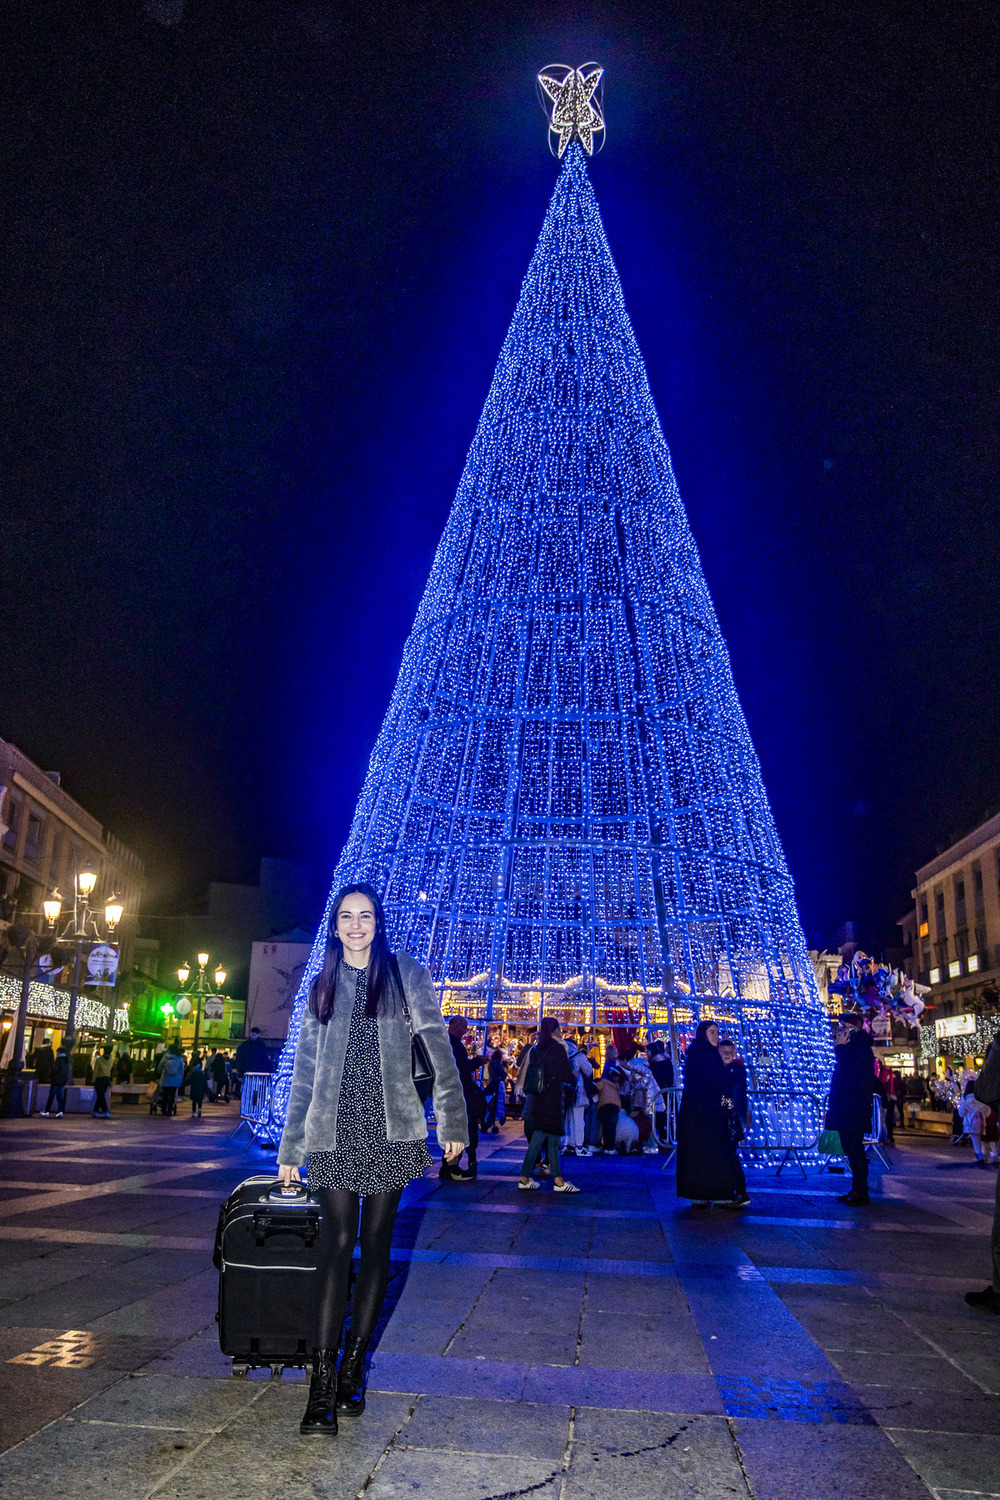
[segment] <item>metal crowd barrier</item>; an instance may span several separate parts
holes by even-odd
[[[805,1091],[762,1091],[749,1093],[750,1112],[741,1149],[754,1156],[761,1155],[767,1159],[781,1153],[776,1175],[792,1160],[806,1178],[803,1154],[816,1152],[825,1114],[825,1102]]]
[[[249,1133],[244,1149],[255,1140],[266,1146],[274,1147],[274,1132],[271,1119],[272,1076],[268,1073],[245,1073],[241,1081],[240,1104],[241,1120],[228,1139],[227,1143],[235,1138],[242,1129],[247,1128]]]
[[[883,1121],[882,1105],[879,1096],[875,1095],[872,1102],[872,1116],[868,1132],[863,1136],[863,1145],[877,1156],[885,1169],[892,1170],[892,1165],[881,1149],[881,1137]],[[821,1171],[828,1168],[831,1160],[845,1161],[847,1157],[841,1156],[826,1157],[821,1167]]]
[[[777,1176],[791,1160],[798,1166],[804,1178],[806,1173],[803,1156],[816,1151],[825,1113],[825,1102],[812,1094],[796,1091],[755,1091],[748,1094],[749,1112],[740,1151],[754,1158],[762,1157],[769,1160],[780,1154]],[[675,1159],[677,1148],[677,1121],[682,1089],[662,1090],[666,1111],[666,1132],[657,1138],[671,1150],[662,1170],[667,1170]]]

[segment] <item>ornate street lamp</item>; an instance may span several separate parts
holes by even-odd
[[[101,932],[91,901],[97,882],[97,874],[89,864],[75,874],[73,889],[73,907],[59,941],[74,939],[74,972],[64,1039],[67,1051],[72,1052],[75,1039],[75,1027],[85,943],[90,942],[101,943],[112,937],[124,914],[124,907],[119,897],[112,891],[105,904],[104,917],[107,937]],[[62,912],[62,896],[58,890],[53,890],[49,898],[43,902],[43,910],[50,929],[54,930]],[[113,1039],[117,997],[115,991],[109,998],[109,1015],[106,1035],[109,1042]]]
[[[185,962],[176,971],[181,985],[187,987],[184,995],[179,999],[188,1001],[188,1010],[194,1005],[195,1013],[194,1049],[198,1047],[204,1000],[213,992],[211,984],[206,974],[206,969],[210,961],[209,952],[201,952],[197,954],[198,974],[189,988],[188,983],[192,972],[191,965]],[[220,990],[227,976],[227,971],[219,965],[214,971],[215,991]],[[180,1015],[180,1000],[176,1007]]]

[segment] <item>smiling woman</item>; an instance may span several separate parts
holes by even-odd
[[[433,1099],[444,1155],[456,1160],[467,1143],[467,1119],[460,1079],[429,973],[406,954],[395,955],[389,948],[382,905],[374,888],[363,884],[344,887],[333,904],[324,965],[311,990],[297,1048],[287,1115],[279,1149],[279,1174],[285,1188],[301,1180],[299,1166],[308,1155],[308,1184],[322,1204],[322,1237],[313,1375],[307,1408],[299,1429],[305,1434],[336,1434],[337,1411],[354,1416],[365,1408],[365,1357],[386,1291],[392,1230],[403,1187],[429,1165],[424,1108],[413,1080],[412,1039],[418,1036],[434,1072]],[[336,1370],[354,1245],[360,1235],[361,1257],[339,1376]]]

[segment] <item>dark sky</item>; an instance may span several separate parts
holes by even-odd
[[[0,728],[149,861],[152,909],[193,896],[207,879],[252,879],[261,852],[334,864],[555,176],[532,78],[545,62],[598,60],[606,66],[607,145],[591,169],[608,232],[813,944],[853,917],[866,943],[890,942],[917,863],[1000,801],[1000,626],[997,619],[998,142],[996,7],[979,3],[602,3],[323,4],[278,0],[135,0],[53,5],[35,2],[5,12],[3,148],[12,207],[0,256],[2,453]]]

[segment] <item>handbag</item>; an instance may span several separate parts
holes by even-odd
[[[827,1155],[844,1155],[843,1148],[840,1136],[838,1131],[827,1128],[822,1131],[817,1142],[817,1149],[819,1153]]]
[[[410,1013],[404,991],[400,990],[403,1012],[411,1038],[411,1077],[422,1105],[430,1098],[435,1076],[433,1066],[422,1038],[414,1032]]]

